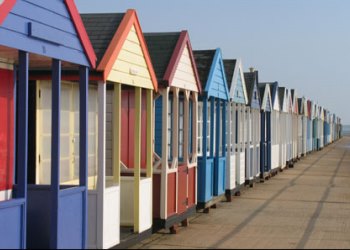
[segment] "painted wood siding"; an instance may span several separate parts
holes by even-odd
[[[269,111],[270,112],[272,108],[271,105],[271,101],[270,96],[268,93],[266,107],[266,111]]]
[[[63,0],[18,0],[14,7],[0,27],[0,43],[6,46],[46,56],[87,66],[90,65],[87,58],[67,8]]]
[[[3,191],[12,189],[13,182],[14,168],[14,86],[13,79],[14,75],[12,70],[8,70],[0,69],[0,132],[0,201],[2,200],[1,193]]]
[[[198,92],[198,87],[196,82],[195,75],[190,57],[188,46],[186,46],[181,56],[173,78],[171,86],[177,87],[181,89],[184,89],[196,92]]]
[[[241,69],[238,69],[238,74],[237,81],[234,85],[234,93],[233,100],[235,103],[239,103],[243,104],[247,103],[245,101],[245,96],[244,92],[243,83],[241,75]]]
[[[210,82],[211,80],[209,91],[208,89],[209,96],[217,97],[218,98],[223,99],[227,99],[228,94],[225,86],[226,84],[226,80],[224,75],[224,71],[221,59],[220,58],[215,61],[214,59],[215,64],[211,70],[209,78]]]
[[[115,62],[109,75],[107,80],[114,82],[118,82],[136,87],[140,87],[150,89],[154,89],[149,70],[147,65],[146,60],[141,47],[139,38],[138,38],[135,27],[133,26],[130,31]]]
[[[260,103],[259,96],[259,92],[256,84],[254,84],[254,89],[251,97],[252,99],[251,103],[251,107],[255,109],[260,109]]]

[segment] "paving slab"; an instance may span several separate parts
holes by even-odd
[[[337,142],[332,144],[320,151],[309,154],[296,163],[293,168],[287,169],[264,183],[259,183],[253,188],[243,189],[241,197],[234,197],[231,203],[225,202],[219,203],[216,209],[211,209],[209,214],[197,213],[190,221],[189,227],[180,227],[178,234],[172,235],[164,229],[132,248],[153,249],[183,249],[187,248],[204,249],[212,248],[267,249],[304,249],[316,248],[327,249],[331,248],[340,249],[350,249],[350,137],[345,137]]]

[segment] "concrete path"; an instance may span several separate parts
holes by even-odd
[[[350,137],[346,137],[336,143],[329,146],[318,152],[312,153],[298,162],[293,169],[286,170],[264,183],[258,184],[253,188],[245,190],[241,197],[235,198],[232,203],[221,202],[216,209],[212,209],[209,214],[198,214],[191,219],[189,228],[181,228],[176,236],[163,232],[158,233],[133,248],[174,248],[178,249],[185,248],[301,248],[350,248]]]

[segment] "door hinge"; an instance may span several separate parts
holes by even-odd
[[[38,157],[39,163],[40,165],[41,162],[41,157],[40,153]]]
[[[39,88],[39,98],[41,98],[41,90]]]

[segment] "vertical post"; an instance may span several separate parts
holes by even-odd
[[[225,124],[226,120],[226,105],[228,105],[228,102],[224,101],[222,105],[223,105],[222,110],[222,153],[221,157],[225,157],[226,155],[226,122]]]
[[[218,160],[220,156],[220,146],[221,140],[220,142],[221,137],[222,129],[220,126],[221,115],[220,108],[221,101],[222,100],[218,99],[216,101],[216,121],[213,122],[216,122],[216,131],[214,131],[216,134],[215,148],[216,154],[214,157]]]
[[[115,83],[114,86],[114,93],[112,105],[113,105],[113,122],[112,120],[113,128],[113,159],[112,157],[113,165],[113,178],[114,184],[116,184],[120,185],[120,178],[121,150],[121,97],[121,92],[122,92],[120,83]]]
[[[169,95],[169,87],[168,87],[161,90],[162,100],[162,160],[161,158],[162,165],[161,172],[162,170],[161,179],[161,194],[160,215],[162,219],[167,219],[167,198],[168,164],[168,156],[170,152],[168,152],[168,129],[170,125],[168,122],[168,117]]]
[[[195,162],[196,162],[195,175],[195,189],[196,187],[195,194],[195,204],[197,204],[197,192],[198,182],[197,184],[198,178],[197,179],[198,173],[198,165],[197,161],[198,147],[197,132],[198,134],[198,94],[194,92],[192,102],[193,102],[192,109],[192,143],[193,150],[192,148],[192,161]]]
[[[135,135],[134,140],[134,168],[134,232],[137,233],[139,232],[139,222],[140,220],[139,215],[140,203],[139,205],[140,196],[140,192],[141,170],[141,116],[142,94],[142,89],[139,87],[135,87],[135,118],[134,131]]]
[[[17,147],[16,161],[18,170],[17,175],[17,184],[18,188],[17,193],[17,197],[26,199],[27,195],[27,165],[28,143],[28,84],[29,78],[28,74],[29,60],[29,56],[27,52],[21,51],[19,53],[18,82],[18,105],[17,109],[18,113],[18,128],[17,143],[14,144],[18,146]],[[21,247],[26,248],[26,203],[24,206],[23,221],[22,231],[23,239],[22,237]]]
[[[97,231],[100,236],[101,237],[97,237],[97,246],[103,246],[103,215],[104,207],[105,185],[105,168],[106,138],[106,126],[105,128],[106,121],[106,82],[98,82],[98,162],[97,177],[98,175],[97,182],[97,201],[98,199],[97,206]]]
[[[207,126],[208,126],[207,122],[208,118],[208,101],[205,95],[203,98],[203,127],[202,134],[203,138],[202,142],[203,148],[202,147],[203,153],[203,155],[204,163],[201,165],[205,166],[206,163],[205,162],[207,158],[207,142],[208,130]]]
[[[214,126],[214,122],[217,122],[214,120],[215,108],[215,100],[213,97],[209,100],[211,105],[210,108],[210,157],[214,157],[214,150],[215,144],[214,146],[215,135]]]
[[[79,71],[79,94],[80,98],[79,123],[79,133],[80,137],[79,148],[79,181],[80,186],[85,188],[84,194],[82,215],[83,221],[83,228],[82,237],[83,241],[82,244],[82,248],[86,248],[87,242],[87,228],[88,224],[87,219],[87,203],[88,195],[87,191],[88,171],[88,93],[89,69],[84,66],[80,66]]]
[[[184,140],[183,145],[183,159],[184,161],[188,166],[189,162],[189,121],[189,91],[185,90],[184,110],[183,131]]]
[[[54,249],[54,248],[58,248],[58,231],[59,199],[60,177],[60,106],[61,78],[61,61],[53,59],[52,64],[52,114],[51,121],[52,125],[51,128],[52,132],[51,147],[51,230],[50,234],[51,236],[50,247]]]
[[[197,158],[198,148],[198,141],[197,137],[198,129],[198,94],[194,92],[192,98],[192,154],[193,154],[192,158],[195,162]]]
[[[147,120],[147,147],[147,160],[146,158],[147,164],[147,178],[151,178],[153,174],[153,168],[152,170],[153,164],[153,140],[152,142],[153,134],[153,107],[153,90],[148,88],[147,93]]]
[[[178,134],[179,124],[179,89],[177,88],[176,87],[173,91],[173,119],[172,142],[172,149],[173,155],[172,153],[173,159],[174,160],[178,160],[179,138]]]
[[[231,164],[232,147],[231,134],[232,129],[231,127],[232,123],[231,116],[232,106],[232,102],[229,101],[227,104],[228,105],[226,119],[227,132],[226,139],[227,144],[226,161],[229,167],[226,168],[226,190],[230,190],[232,185],[230,175],[231,177],[231,170],[235,168]]]
[[[260,139],[261,137],[260,144],[260,173],[262,176],[262,178],[264,178],[265,162],[265,156],[264,151],[265,153],[264,146],[266,141],[265,134],[265,113],[262,109],[261,114],[261,134]]]

